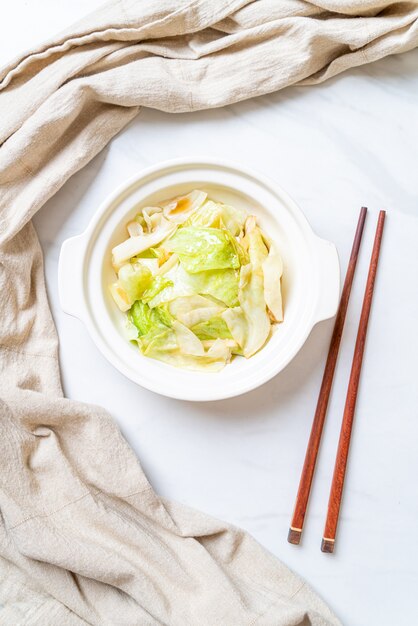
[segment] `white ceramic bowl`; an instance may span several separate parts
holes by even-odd
[[[129,379],[157,393],[180,399],[205,401],[223,399],[241,394],[257,387],[270,379],[283,369],[298,352],[316,323],[335,315],[339,296],[339,263],[335,246],[315,235],[299,208],[275,182],[247,169],[233,164],[211,160],[188,160],[182,159],[162,163],[142,171],[122,185],[100,206],[85,232],[64,242],[60,253],[58,279],[60,300],[63,310],[83,321],[96,345],[110,362]],[[125,316],[116,307],[109,293],[108,286],[115,278],[111,263],[111,249],[126,237],[125,226],[141,206],[154,205],[164,199],[190,191],[195,188],[204,189],[213,198],[256,213],[261,226],[276,243],[283,257],[284,269],[282,284],[284,301],[284,322],[276,326],[272,337],[260,351],[248,360],[237,357],[219,373],[205,373],[186,371],[143,356],[136,347],[128,342],[124,334]]]

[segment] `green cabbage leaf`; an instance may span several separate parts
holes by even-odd
[[[193,227],[188,227],[180,228],[165,242],[164,247],[168,250],[177,254],[184,268],[190,273],[201,272],[207,270],[234,268],[239,268],[241,264],[238,249],[238,245],[236,241],[229,231],[218,228],[211,228]]]

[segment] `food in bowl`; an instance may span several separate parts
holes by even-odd
[[[217,159],[178,159],[153,165],[132,176],[104,199],[84,232],[66,240],[61,247],[58,271],[59,298],[63,311],[81,320],[85,325],[89,335],[103,355],[116,370],[141,387],[168,397],[191,401],[214,401],[234,397],[259,387],[284,369],[299,351],[316,324],[335,315],[339,301],[340,289],[338,256],[335,245],[317,236],[298,207],[277,183],[252,170]],[[141,356],[136,342],[128,342],[126,336],[126,313],[122,313],[115,304],[108,287],[116,278],[111,262],[111,249],[126,238],[126,224],[141,207],[159,205],[162,198],[184,195],[193,189],[204,189],[210,197],[256,215],[263,230],[274,242],[283,258],[284,269],[281,284],[284,306],[284,322],[276,325],[265,345],[252,358],[234,357],[231,363],[216,374],[209,371],[192,371]]]
[[[274,244],[258,225],[256,217],[232,206],[210,199],[205,191],[194,190],[187,194],[142,208],[127,225],[128,238],[112,249],[112,264],[118,279],[109,288],[116,304],[126,315],[127,339],[136,342],[144,355],[186,369],[209,371],[219,371],[236,356],[250,358],[263,347],[270,337],[273,326],[283,321],[283,312],[281,291],[282,259]]]

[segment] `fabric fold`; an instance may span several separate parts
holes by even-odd
[[[305,626],[331,626],[340,622],[303,582],[241,530],[158,497],[147,480],[136,458],[106,410],[63,398],[59,375],[57,339],[45,292],[41,250],[30,219],[59,188],[103,148],[145,106],[175,113],[222,106],[296,84],[318,83],[344,70],[418,45],[418,5],[414,2],[365,1],[213,0],[122,0],[109,3],[45,44],[13,61],[0,72],[0,322],[0,604],[0,625],[21,624],[123,626],[166,624],[172,626]]]

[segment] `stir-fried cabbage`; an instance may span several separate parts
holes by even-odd
[[[261,230],[254,215],[249,215],[240,209],[209,199],[205,191],[195,190],[185,195],[170,199],[157,205],[143,207],[127,224],[128,238],[112,249],[112,261],[117,277],[110,290],[116,304],[127,316],[127,338],[137,344],[144,355],[178,367],[203,371],[218,371],[229,363],[234,354],[249,358],[265,345],[274,325],[283,320],[281,288],[282,260],[274,244]]]
[[[201,228],[192,226],[188,227],[179,228],[174,235],[167,240],[164,246],[166,249],[177,254],[185,270],[191,273],[195,273],[207,270],[211,270],[232,268],[236,269],[240,267],[240,263],[237,242],[228,230],[219,228]]]
[[[127,295],[130,303],[133,303],[142,297],[144,293],[149,287],[153,279],[151,270],[147,267],[139,263],[130,264],[130,263],[121,267],[118,273],[118,276],[120,285]]]

